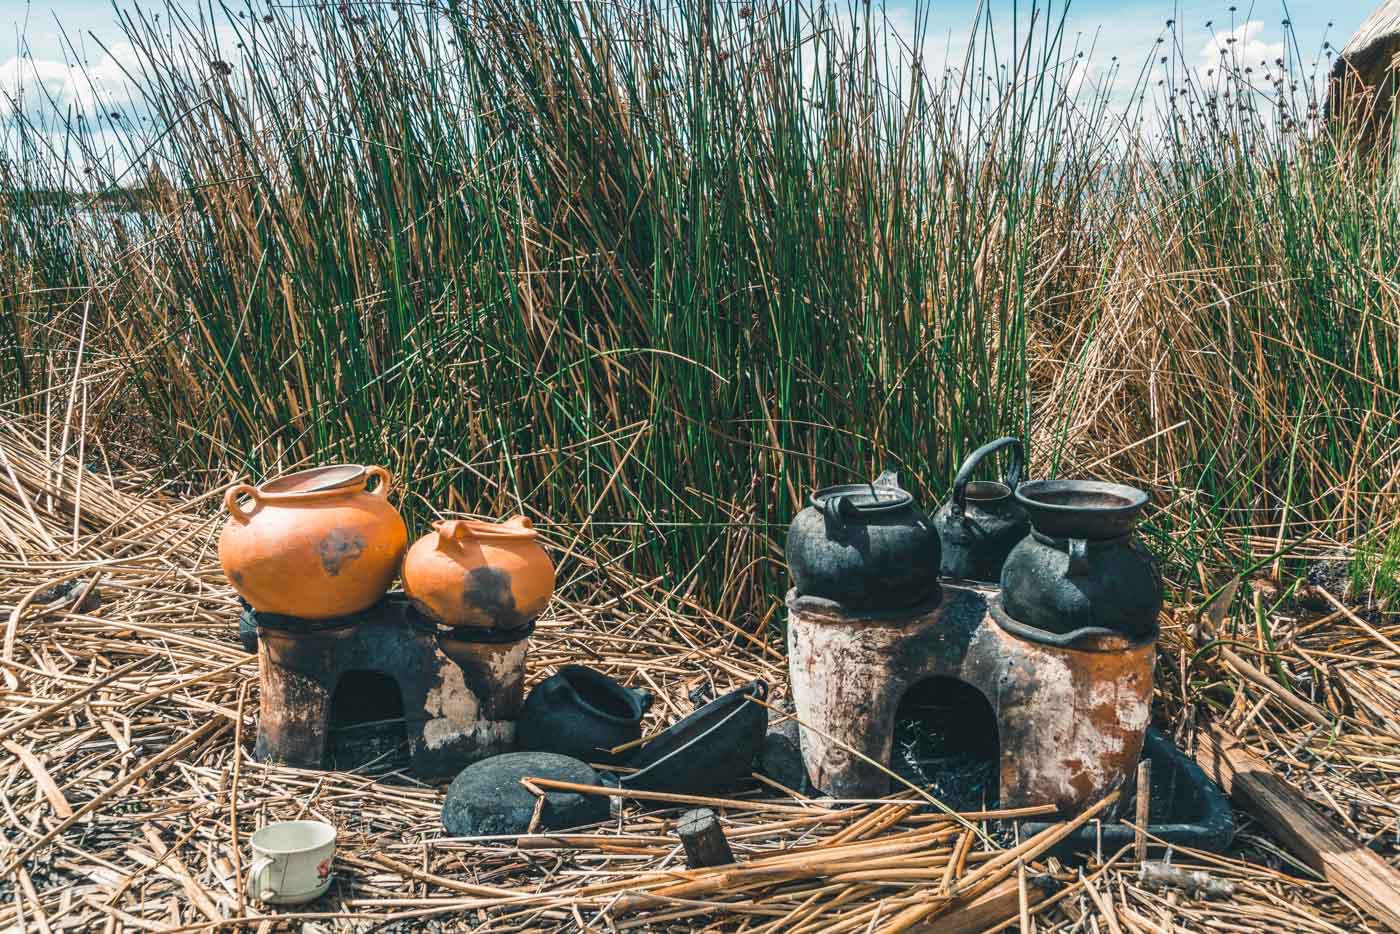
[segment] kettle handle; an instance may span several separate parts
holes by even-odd
[[[1009,445],[1012,449],[1010,466],[1005,477],[1004,482],[1013,492],[1020,483],[1024,456],[1023,447],[1019,437],[1007,436],[985,444],[971,453],[963,463],[954,481],[952,503],[952,512],[954,516],[962,516],[966,509],[966,486],[976,468],[984,458]]]
[[[825,522],[826,534],[831,537],[838,537],[844,534],[845,528],[845,516],[850,511],[847,505],[847,497],[840,494],[835,494],[827,497],[821,501],[821,509]]]

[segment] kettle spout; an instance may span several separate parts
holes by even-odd
[[[888,469],[881,472],[871,486],[877,490],[900,490],[899,477],[898,471]]]

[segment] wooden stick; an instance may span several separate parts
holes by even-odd
[[[1396,656],[1400,656],[1400,646],[1393,642],[1369,624],[1325,589],[1321,587],[1315,588],[1340,612],[1347,616],[1350,620],[1391,650]]]
[[[707,808],[698,808],[685,813],[677,826],[677,834],[681,841],[686,855],[686,865],[691,869],[731,864],[736,861],[720,824],[713,811]]]
[[[1400,932],[1400,873],[1355,839],[1337,830],[1263,761],[1243,747],[1242,741],[1219,727],[1203,730],[1195,756],[1198,763],[1240,805],[1255,815],[1289,850],[1352,899],[1364,911],[1394,931]]]
[[[1221,657],[1232,669],[1251,682],[1267,691],[1299,715],[1318,725],[1331,726],[1333,721],[1325,712],[1294,694],[1274,679],[1227,647],[1219,646],[1219,652]]]
[[[1145,860],[1147,843],[1146,830],[1150,817],[1151,775],[1151,760],[1145,757],[1139,764],[1137,772],[1135,822],[1135,851],[1136,861],[1140,864]]]
[[[1021,934],[1032,934],[1032,927],[1033,923],[1029,911],[1029,903],[1028,886],[1024,861],[1018,863],[1017,874],[1019,923]]]
[[[1106,900],[1099,892],[1092,879],[1085,877],[1081,868],[1079,872],[1079,881],[1104,920],[1110,934],[1123,934],[1117,915],[1110,900]]]
[[[1233,883],[1225,879],[1219,879],[1202,870],[1188,870],[1163,862],[1143,862],[1138,875],[1142,883],[1149,888],[1176,888],[1198,898],[1229,899],[1234,897],[1236,889]]]

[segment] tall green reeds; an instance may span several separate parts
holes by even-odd
[[[1029,434],[1037,471],[1086,472],[1147,483],[1158,494],[1157,543],[1186,567],[1201,559],[1241,562],[1308,535],[1324,550],[1391,523],[1397,448],[1396,213],[1381,171],[1342,159],[1315,116],[1298,112],[1291,131],[1191,86],[1176,122],[1090,89],[1079,91],[1058,10],[1032,6],[1015,36],[993,35],[986,21],[944,71],[921,53],[939,43],[896,33],[871,4],[474,0],[444,5],[367,4],[225,11],[215,24],[170,11],[126,19],[144,98],[111,157],[84,151],[81,129],[64,134],[88,174],[67,168],[48,128],[21,122],[17,154],[0,173],[0,222],[8,234],[0,344],[9,409],[34,411],[72,376],[81,321],[89,321],[83,364],[117,378],[91,429],[136,425],[204,483],[332,459],[384,462],[406,481],[408,510],[527,511],[567,548],[586,538],[724,612],[762,612],[782,586],[781,533],[808,488],[897,468],[932,510],[966,451],[1001,433]]]

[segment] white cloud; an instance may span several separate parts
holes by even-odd
[[[129,42],[116,42],[92,65],[79,65],[64,61],[15,57],[0,64],[0,93],[4,98],[5,110],[17,109],[30,116],[52,113],[59,117],[82,114],[89,117],[98,112],[125,112],[140,100],[137,88],[128,75],[137,73],[139,62],[136,50]]]
[[[1264,22],[1257,20],[1249,20],[1235,28],[1217,33],[1200,49],[1197,71],[1202,80],[1209,84],[1219,79],[1223,72],[1247,67],[1257,69],[1263,64],[1270,65],[1284,56],[1285,46],[1283,40],[1267,41],[1263,37],[1266,28]]]

